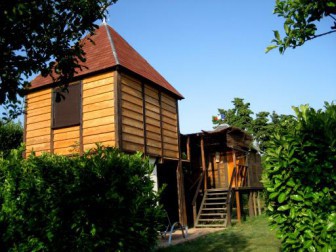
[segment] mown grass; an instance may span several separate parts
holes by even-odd
[[[258,217],[253,218],[222,231],[214,233],[180,244],[164,248],[157,249],[160,252],[179,252],[192,251],[213,252],[217,251],[234,252],[276,252],[280,251],[280,241],[276,238],[275,231],[271,230],[267,222],[267,217],[263,215]]]

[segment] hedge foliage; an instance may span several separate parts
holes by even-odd
[[[292,130],[276,134],[272,139],[273,146],[266,152],[266,164],[264,178],[264,184],[267,190],[268,212],[272,222],[277,227],[284,251],[336,251],[336,134],[336,105],[325,103],[325,109],[316,111],[306,105],[294,109],[296,113],[296,123]]]
[[[70,157],[45,154],[40,157],[31,156],[26,160],[21,159],[19,151],[13,154],[6,160],[0,160],[0,230],[1,241],[0,251],[151,251],[155,245],[157,238],[157,230],[162,217],[162,211],[158,203],[158,196],[153,190],[153,183],[150,179],[150,175],[153,169],[148,160],[143,158],[141,154],[127,155],[115,149],[99,147],[94,152],[88,153],[83,156]]]
[[[0,157],[7,157],[12,149],[15,149],[19,147],[23,140],[23,129],[21,124],[19,123],[9,122],[5,122],[1,120],[0,121]]]

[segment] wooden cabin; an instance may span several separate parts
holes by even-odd
[[[185,184],[188,218],[188,223],[190,226],[203,227],[223,227],[230,224],[233,215],[232,210],[234,205],[236,219],[240,221],[243,208],[241,199],[243,194],[248,194],[249,199],[248,206],[250,216],[256,215],[260,214],[260,203],[259,192],[263,190],[261,182],[261,161],[260,156],[257,151],[252,147],[253,137],[241,129],[222,124],[212,131],[205,131],[198,133],[185,135],[181,136],[182,151],[184,159],[183,164],[183,169],[185,172]]]
[[[95,35],[85,37],[82,41],[86,55],[85,67],[77,73],[68,88],[69,92],[61,93],[65,99],[57,99],[57,93],[59,89],[50,76],[45,78],[40,75],[33,80],[26,96],[25,132],[24,139],[26,146],[26,156],[34,151],[36,155],[46,152],[65,155],[80,154],[96,146],[96,143],[116,147],[127,153],[142,152],[149,157],[156,164],[155,177],[160,187],[163,183],[169,183],[170,194],[174,196],[169,205],[172,209],[171,214],[183,224],[186,218],[183,193],[183,175],[181,171],[178,107],[178,101],[184,97],[169,83],[133,48],[112,28],[104,23],[95,32]],[[94,44],[88,40],[93,39]]]

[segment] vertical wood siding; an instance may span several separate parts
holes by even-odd
[[[127,151],[140,151],[144,152],[144,128],[143,109],[142,86],[140,82],[132,78],[122,75],[121,80],[121,118],[122,144],[122,148]]]
[[[106,146],[115,146],[115,127],[114,104],[114,72],[88,78],[83,80],[82,108],[83,142],[83,147],[84,151],[96,146],[96,143],[100,143]]]
[[[176,105],[176,99],[155,89],[150,86],[123,74],[121,77],[121,101],[122,149],[126,151],[140,151],[152,156],[160,156],[177,159],[179,158],[177,110]]]
[[[33,93],[27,95],[26,100],[26,106],[27,111],[26,118],[26,155],[30,154],[32,150],[37,154],[35,155],[41,155],[42,152],[50,152],[50,144],[51,122],[51,101],[52,93],[50,88],[46,90],[40,91]]]

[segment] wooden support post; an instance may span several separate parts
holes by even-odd
[[[254,215],[257,216],[257,212],[256,201],[256,192],[253,192],[253,203]]]
[[[250,217],[254,217],[253,201],[253,191],[249,191],[249,198],[248,202],[249,214]]]
[[[207,182],[206,165],[205,155],[204,146],[204,138],[205,137],[201,136],[201,151],[202,167],[204,179],[204,191],[208,190],[207,189]]]
[[[176,171],[177,186],[178,202],[179,222],[183,225],[187,225],[186,207],[185,202],[184,183],[183,172],[182,167],[182,163],[179,159]]]
[[[260,198],[260,193],[258,190],[257,195],[257,201],[258,211],[258,215],[261,215],[261,211]]]
[[[241,222],[241,206],[240,197],[240,193],[237,189],[235,192],[236,198],[236,203],[237,219],[240,224]]]

